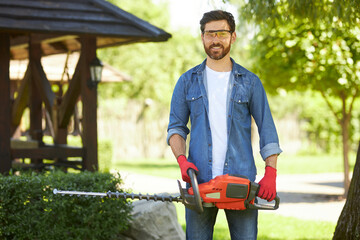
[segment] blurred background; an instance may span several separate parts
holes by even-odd
[[[313,19],[308,14],[312,14],[306,5],[301,6],[304,10],[303,17],[293,21],[282,22],[286,16],[271,16],[271,5],[267,13],[265,7],[250,10],[242,9],[244,1],[191,1],[157,0],[119,1],[111,0],[113,4],[171,33],[172,37],[167,42],[136,44],[98,50],[98,54],[101,59],[120,71],[125,73],[131,77],[131,81],[99,85],[99,138],[111,140],[113,147],[112,162],[118,162],[122,159],[143,158],[172,158],[172,153],[166,143],[166,134],[171,96],[174,86],[180,75],[190,68],[202,62],[205,58],[200,36],[199,22],[204,12],[213,9],[222,9],[232,12],[236,19],[238,38],[231,51],[232,56],[238,63],[256,73],[261,79],[268,94],[270,105],[280,137],[280,143],[285,155],[329,156],[329,162],[335,162],[333,171],[342,171],[344,157],[356,153],[360,130],[360,108],[357,99],[360,66],[359,57],[359,28],[345,25],[340,29],[339,19],[329,13],[327,18]],[[254,131],[254,154],[258,157],[259,153],[258,140],[255,126]],[[251,18],[241,11],[253,11]],[[257,24],[260,16],[267,18]],[[292,161],[290,156],[282,161]],[[354,162],[350,157],[350,168]]]

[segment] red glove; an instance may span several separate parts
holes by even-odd
[[[277,170],[275,168],[268,166],[265,169],[265,174],[264,176],[259,183],[260,187],[258,195],[260,198],[268,200],[269,202],[275,199],[276,195],[276,174]]]
[[[179,164],[182,176],[183,181],[190,183],[191,181],[189,176],[187,172],[189,168],[191,168],[195,170],[197,172],[199,171],[197,167],[192,163],[187,161],[187,159],[184,155],[180,155],[177,159],[178,164]]]

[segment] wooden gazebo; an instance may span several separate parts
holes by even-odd
[[[97,87],[88,87],[87,83],[90,77],[89,63],[96,58],[96,49],[111,46],[142,42],[166,41],[171,35],[162,30],[103,0],[0,0],[0,167],[0,173],[8,173],[12,166],[13,159],[31,159],[29,166],[40,169],[50,165],[69,167],[93,171],[98,169],[97,122]],[[80,51],[80,56],[67,90],[63,95],[59,96],[54,93],[43,69],[41,61],[42,56],[69,52]],[[82,147],[72,147],[67,145],[67,128],[76,103],[80,99],[82,103]],[[9,63],[11,59],[29,59],[26,72],[15,95],[10,93]],[[29,133],[30,137],[29,142],[36,144],[11,147],[11,138],[18,127],[26,107],[30,110],[29,118],[30,126]],[[50,117],[54,132],[54,144],[49,145],[43,144],[43,107]],[[51,163],[44,164],[43,159],[48,159]],[[76,157],[80,159],[76,161],[67,159]]]

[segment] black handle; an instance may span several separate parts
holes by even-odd
[[[202,201],[200,194],[197,180],[196,176],[196,172],[194,169],[190,168],[189,167],[188,171],[187,171],[191,181],[191,185],[193,189],[194,194],[195,208],[194,210],[198,212],[198,213],[202,213],[203,212],[203,208]]]

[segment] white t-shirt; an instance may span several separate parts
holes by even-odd
[[[213,178],[219,175],[223,175],[223,171],[227,148],[227,120],[226,115],[227,97],[228,85],[231,72],[217,72],[213,70],[206,66],[207,88],[208,92],[209,110],[209,118],[212,140],[212,155],[213,159],[212,170],[212,176]]]

